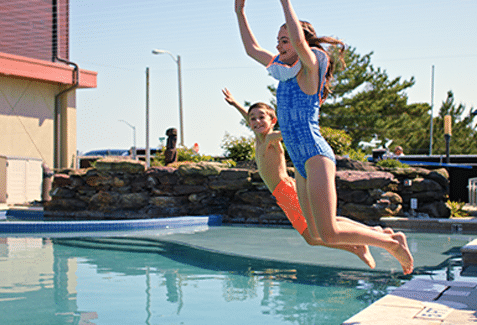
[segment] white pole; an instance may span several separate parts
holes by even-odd
[[[430,141],[429,152],[429,156],[432,155],[433,137],[433,117],[434,97],[434,65],[432,65],[431,84],[431,106],[430,133]]]
[[[179,108],[180,128],[180,143],[181,147],[185,147],[184,140],[184,133],[183,118],[183,114],[182,93],[182,83],[181,78],[182,80],[181,71],[181,59],[180,55],[177,55],[178,75],[178,83],[179,83],[178,87],[179,103]]]
[[[147,168],[151,167],[150,166],[150,158],[149,137],[149,67],[147,67],[146,70],[146,150],[145,148],[146,164]]]

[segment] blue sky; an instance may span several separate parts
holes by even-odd
[[[136,127],[137,147],[145,147],[146,67],[150,68],[150,146],[157,146],[169,127],[179,127],[177,64],[167,55],[152,55],[152,49],[162,49],[181,56],[185,146],[191,147],[198,142],[202,154],[220,155],[223,151],[220,146],[226,132],[234,136],[252,136],[251,132],[240,123],[241,116],[224,102],[221,89],[226,86],[240,102],[270,101],[271,96],[266,86],[277,83],[267,74],[265,69],[246,55],[241,43],[233,7],[234,0],[138,0],[134,1],[114,0],[76,0],[70,2],[70,59],[78,64],[81,68],[98,72],[98,88],[77,90],[77,114],[78,150],[83,153],[93,149],[116,148],[130,148],[133,143],[133,130],[122,119]],[[294,0],[293,4],[299,18],[311,22],[319,35],[336,36],[363,55],[373,51],[372,65],[387,71],[390,78],[401,77],[407,80],[414,76],[416,83],[408,92],[409,103],[422,102],[431,103],[431,66],[435,65],[434,102],[436,115],[449,90],[453,91],[457,102],[477,109],[477,23],[475,19],[477,0],[385,0],[371,0],[363,2],[350,0],[320,1]],[[248,0],[246,11],[251,26],[261,46],[275,52],[277,30],[284,20],[279,1],[263,0]]]

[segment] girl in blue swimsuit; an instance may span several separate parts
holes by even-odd
[[[319,43],[338,44],[345,45],[341,42],[329,37],[317,38],[312,26],[308,23],[299,21],[291,5],[291,0],[280,0],[284,12],[286,24],[281,27],[278,34],[277,56],[259,46],[250,28],[244,12],[245,0],[235,0],[235,9],[243,44],[248,55],[266,67],[271,75],[280,81],[277,90],[277,114],[284,143],[297,170],[296,179],[299,202],[307,222],[311,235],[330,244],[370,245],[384,248],[399,261],[405,274],[410,274],[413,269],[413,258],[409,250],[405,235],[401,233],[376,231],[347,222],[342,222],[336,216],[337,199],[335,181],[336,167],[333,151],[320,134],[318,121],[319,107],[330,91],[330,81],[332,74],[332,64],[328,55]]]

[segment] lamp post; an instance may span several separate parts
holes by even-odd
[[[179,108],[180,130],[180,144],[183,148],[184,146],[184,138],[183,117],[182,96],[182,92],[181,71],[181,60],[180,55],[175,56],[171,53],[169,51],[157,49],[155,49],[151,52],[154,54],[167,54],[177,63],[178,71],[178,84]]]
[[[133,129],[133,151],[132,153],[133,159],[136,159],[136,130],[135,126],[131,125],[131,124],[124,120],[119,120],[117,121],[123,122]]]

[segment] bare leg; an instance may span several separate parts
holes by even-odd
[[[365,263],[372,269],[375,268],[376,264],[374,259],[367,245],[349,245],[339,244],[335,245],[331,244],[327,244],[319,238],[312,237],[307,227],[302,235],[308,244],[314,246],[323,246],[331,248],[339,249],[347,251],[352,253],[356,255]]]
[[[312,236],[321,238],[325,243],[332,244],[363,245],[369,245],[384,248],[399,261],[403,269],[404,274],[408,274],[412,272],[413,266],[413,259],[407,245],[406,239],[403,233],[390,233],[375,231],[365,226],[358,226],[352,222],[347,222],[339,221],[336,216],[336,204],[337,202],[335,180],[335,166],[333,162],[327,158],[322,156],[316,156],[309,159],[306,164],[308,178],[306,179],[297,174],[297,191],[302,209]]]

